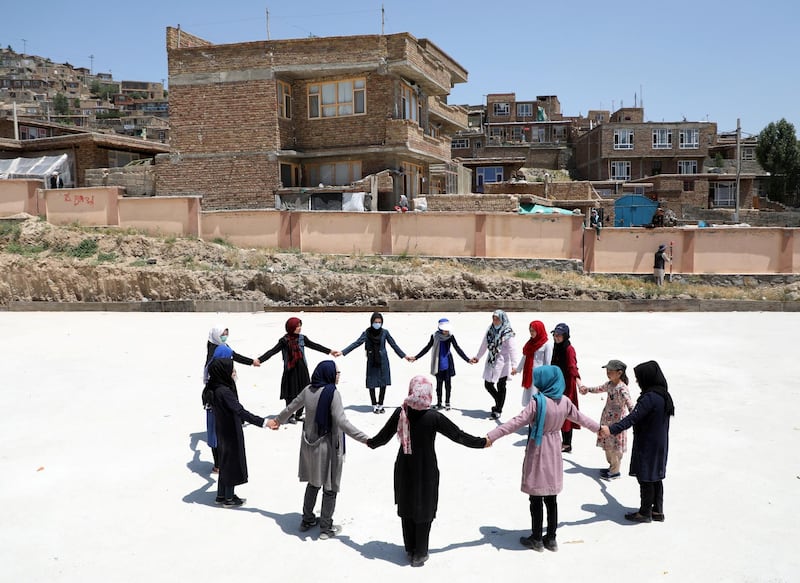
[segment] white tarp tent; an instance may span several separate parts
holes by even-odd
[[[45,182],[45,186],[49,187],[48,179],[54,172],[58,172],[65,186],[73,185],[67,153],[57,156],[45,156],[33,158],[0,159],[0,179],[40,179]]]

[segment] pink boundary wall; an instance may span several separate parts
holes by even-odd
[[[520,215],[513,213],[432,213],[289,212],[270,210],[202,211],[200,196],[152,197],[123,197],[119,187],[42,190],[40,180],[1,180],[0,185],[0,219],[24,212],[41,216],[56,225],[114,226],[137,229],[153,234],[199,237],[208,241],[221,238],[239,247],[337,254],[394,255],[572,260],[582,260],[587,273],[652,273],[653,254],[660,243],[672,250],[674,274],[781,274],[800,273],[800,228],[746,227],[674,228],[653,229],[633,228],[604,228],[598,240],[594,230],[584,230],[582,215]]]

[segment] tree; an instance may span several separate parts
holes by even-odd
[[[56,114],[63,115],[67,115],[69,112],[69,102],[66,96],[60,92],[55,95],[53,99],[53,107]]]
[[[800,153],[794,125],[782,118],[779,122],[772,122],[760,132],[756,149],[756,156],[759,163],[771,176],[769,183],[768,192],[771,198],[792,206],[797,206],[797,191],[800,184]]]

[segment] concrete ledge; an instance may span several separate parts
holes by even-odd
[[[16,301],[0,306],[0,311],[77,312],[81,311],[92,312],[102,311],[113,312],[273,312],[367,312],[371,311],[394,312],[460,312],[491,311],[498,309],[514,312],[734,312],[800,312],[800,302],[741,300],[660,299],[654,300],[502,300],[483,299],[479,300],[390,300],[384,305],[266,305],[258,301],[220,300],[178,300],[131,302],[30,302]]]

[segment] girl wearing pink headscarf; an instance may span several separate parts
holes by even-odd
[[[440,433],[457,443],[472,448],[485,448],[488,440],[465,433],[443,414],[431,407],[433,388],[431,380],[422,374],[411,379],[408,394],[402,406],[397,408],[377,435],[366,442],[372,449],[385,445],[395,434],[400,443],[394,469],[394,488],[398,514],[401,519],[404,543],[407,556],[412,566],[421,567],[428,558],[428,548],[430,529],[438,507],[439,469],[434,445],[436,434]]]

